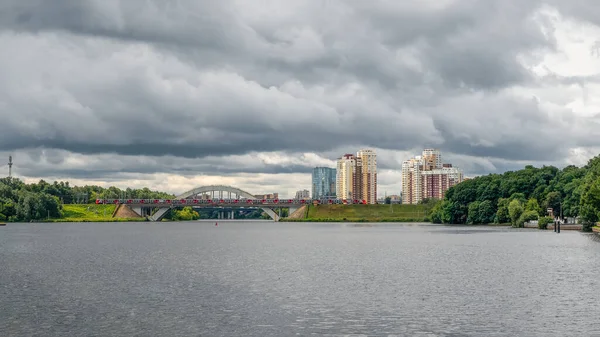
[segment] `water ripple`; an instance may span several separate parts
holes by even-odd
[[[214,336],[591,336],[600,334],[596,309],[600,296],[595,290],[600,272],[598,236],[566,231],[558,235],[551,231],[517,230],[502,228],[420,226],[396,224],[372,224],[358,227],[341,224],[293,224],[225,222],[216,229],[211,223],[67,224],[27,224],[6,226],[0,230],[0,336],[173,336],[177,335]]]

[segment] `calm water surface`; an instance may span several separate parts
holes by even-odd
[[[12,224],[0,228],[0,336],[305,336],[309,335],[430,336],[600,336],[600,243],[595,235],[569,231],[558,234],[548,231],[476,227],[449,227],[407,224],[310,224],[259,222],[220,222],[217,228],[213,222],[182,223],[126,223]]]

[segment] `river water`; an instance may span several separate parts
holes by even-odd
[[[10,224],[0,228],[0,336],[306,336],[311,335],[426,336],[600,336],[600,242],[597,235],[568,231],[560,232],[492,227],[448,227],[423,224],[356,224],[290,223],[222,221],[217,226],[212,222],[160,223],[96,223]]]

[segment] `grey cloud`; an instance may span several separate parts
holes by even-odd
[[[312,167],[311,163],[301,163],[301,161],[280,163],[266,163],[262,161],[255,155],[221,157],[217,156],[206,157],[201,159],[187,158],[172,155],[166,156],[148,156],[107,154],[82,156],[69,151],[37,148],[19,151],[14,153],[15,171],[24,176],[39,177],[47,176],[62,177],[69,177],[79,179],[113,179],[117,177],[124,179],[129,178],[135,179],[135,176],[167,173],[185,176],[207,175],[234,176],[242,171],[247,174],[311,173]],[[289,154],[289,158],[300,158],[302,154]],[[9,152],[0,152],[4,158],[8,158]]]
[[[499,95],[487,100],[475,99],[455,99],[447,102],[442,106],[456,111],[452,116],[441,110],[431,112],[434,117],[435,128],[440,131],[444,140],[439,148],[454,153],[459,153],[472,156],[498,158],[512,160],[532,160],[541,161],[564,157],[579,137],[571,135],[565,137],[563,130],[573,128],[577,122],[575,114],[563,108],[561,120],[554,118],[542,109],[534,99],[517,99]]]
[[[211,61],[222,65],[232,61],[241,69],[240,62],[277,68],[296,78],[322,78],[324,71],[339,71],[356,76],[362,80],[370,80],[394,87],[405,82],[397,76],[409,76],[413,83],[426,80],[403,64],[393,64],[397,47],[416,46],[424,67],[434,70],[451,87],[466,85],[470,87],[497,88],[526,80],[527,75],[514,58],[517,52],[539,47],[548,47],[552,45],[541,33],[540,28],[531,23],[529,16],[540,4],[536,1],[521,1],[518,7],[507,1],[460,1],[448,8],[423,10],[420,4],[350,3],[317,1],[298,7],[297,15],[289,22],[268,17],[262,22],[251,20],[236,8],[231,1],[200,1],[182,0],[169,2],[132,0],[119,2],[61,1],[50,4],[46,2],[13,0],[6,3],[0,20],[6,27],[19,30],[65,30],[75,33],[147,42],[195,51],[196,63],[206,62],[212,53],[218,53]],[[308,26],[318,43],[297,30]],[[327,23],[334,13],[337,17],[337,27]],[[236,57],[243,52],[244,58]]]
[[[566,108],[559,122],[537,103],[508,96],[503,90],[515,86],[598,82],[597,76],[538,78],[520,64],[519,55],[555,49],[556,41],[542,32],[551,28],[551,22],[533,19],[544,1],[459,0],[446,7],[431,7],[422,1],[368,2],[318,1],[310,2],[290,1],[276,9],[228,1],[65,1],[6,0],[0,4],[0,40],[7,52],[0,56],[0,118],[0,151],[35,148],[62,149],[91,156],[100,154],[162,156],[194,159],[273,151],[325,153],[331,160],[342,154],[337,149],[371,147],[386,150],[406,150],[431,145],[452,153],[510,160],[546,160],[565,155],[570,147],[594,143],[579,133],[567,139],[557,137],[557,130],[590,130],[590,123],[579,123]],[[233,174],[240,171],[269,173],[302,172],[306,167],[294,164],[222,167],[218,163],[190,164],[189,168],[174,169],[162,163],[124,167],[121,172],[176,172],[183,174],[206,171]],[[89,168],[69,168],[59,156],[47,154],[46,161],[62,168],[64,175],[84,176]],[[585,1],[578,6],[554,3],[569,16],[585,18]],[[397,158],[383,156],[379,162],[382,168],[396,168]],[[111,167],[93,169],[87,174],[109,175]],[[31,168],[30,175],[43,174],[44,168]]]
[[[68,31],[78,34],[115,38],[131,41],[141,41],[165,44],[186,44],[201,47],[228,49],[239,46],[240,39],[244,37],[244,28],[236,24],[238,21],[228,6],[232,1],[225,0],[216,2],[207,0],[193,1],[184,0],[168,1],[153,0],[103,1],[84,0],[80,1],[60,0],[51,2],[36,0],[6,0],[0,6],[0,25],[17,31],[43,31],[47,30]]]

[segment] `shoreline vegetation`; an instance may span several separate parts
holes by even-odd
[[[288,209],[281,209],[281,222],[426,222],[449,225],[498,225],[509,224],[514,227],[522,228],[530,221],[537,221],[541,230],[551,228],[555,217],[562,216],[563,222],[573,223],[575,219],[582,225],[582,230],[588,232],[600,232],[598,221],[600,217],[600,156],[592,158],[584,167],[568,166],[562,169],[551,166],[536,167],[528,166],[520,170],[476,177],[457,184],[447,191],[443,200],[424,200],[418,205],[391,204],[387,199],[385,204],[365,205],[306,205],[292,214],[288,214]],[[121,211],[114,205],[95,205],[95,199],[129,198],[136,199],[172,199],[174,195],[158,191],[152,191],[147,188],[122,190],[115,187],[104,188],[99,186],[70,186],[68,182],[47,182],[41,179],[38,183],[26,184],[17,178],[0,178],[0,223],[21,222],[115,222],[148,221],[132,212]],[[217,218],[218,210],[193,209],[188,206],[169,213],[164,221],[181,221]],[[260,209],[239,211],[235,219],[269,219]]]

